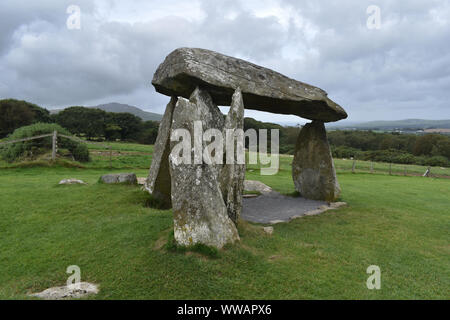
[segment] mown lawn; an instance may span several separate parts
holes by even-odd
[[[177,253],[165,250],[164,244],[172,227],[171,210],[163,211],[144,207],[148,196],[137,187],[119,185],[114,186],[97,183],[99,176],[109,172],[132,171],[139,176],[146,176],[149,166],[142,157],[134,169],[118,155],[111,170],[96,161],[107,161],[105,156],[83,168],[41,167],[0,169],[0,299],[27,299],[27,293],[40,291],[51,286],[64,285],[68,276],[65,272],[68,265],[78,265],[81,269],[81,280],[99,284],[102,291],[91,299],[448,299],[450,284],[450,180],[373,174],[337,172],[343,190],[342,199],[350,206],[316,216],[306,217],[274,226],[274,233],[271,237],[263,233],[259,225],[240,223],[241,243],[221,251],[215,259],[192,253]],[[246,178],[261,180],[282,193],[292,193],[294,189],[290,175],[289,158],[283,158],[280,172],[275,176],[260,176],[256,166],[249,166]],[[381,290],[367,290],[368,265],[378,265],[381,269]],[[85,186],[57,186],[61,178],[78,178],[90,183]],[[122,151],[148,152],[144,147],[121,146]]]

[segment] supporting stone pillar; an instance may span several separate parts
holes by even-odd
[[[243,188],[245,177],[245,161],[244,138],[244,105],[241,91],[238,87],[233,95],[230,109],[226,117],[223,131],[223,135],[226,140],[226,145],[233,145],[233,148],[227,147],[228,151],[233,151],[232,155],[227,153],[220,177],[221,189],[230,219],[237,225],[242,209],[242,200]],[[229,130],[227,136],[227,129]]]
[[[322,200],[331,202],[336,200],[340,194],[340,187],[337,180],[333,161],[329,144],[327,138],[325,127],[323,122],[319,121],[313,121],[304,126],[300,132],[296,143],[294,157],[292,165],[292,174],[296,190],[305,198],[316,200]]]
[[[203,131],[210,129],[217,129],[222,131],[224,124],[223,116],[219,109],[213,102],[208,92],[197,88],[192,94],[189,101],[180,97],[175,107],[172,122],[172,130],[183,129],[190,134],[192,144],[195,148],[188,148],[191,164],[187,164],[180,161],[181,157],[177,155],[179,145],[183,141],[171,141],[172,152],[169,156],[173,212],[174,216],[174,236],[178,244],[185,245],[192,245],[200,243],[221,248],[226,244],[240,240],[236,227],[228,215],[228,211],[221,190],[219,180],[223,164],[206,164],[202,158],[200,164],[196,164],[195,144],[199,143],[203,151],[207,145],[202,138],[194,135],[195,121],[201,121]]]
[[[177,97],[172,97],[166,108],[164,115],[160,123],[158,134],[154,147],[153,156],[149,174],[145,184],[146,190],[150,192],[155,199],[159,200],[164,207],[171,208],[171,182],[169,170],[169,162],[168,158],[170,153],[170,140],[171,126],[174,109],[178,99]]]

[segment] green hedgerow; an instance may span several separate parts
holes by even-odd
[[[44,138],[28,141],[9,144],[5,145],[0,148],[0,156],[6,161],[13,162],[23,158],[32,157],[49,152],[52,148],[52,137],[46,137]],[[31,125],[22,127],[15,130],[8,138],[8,140],[15,140],[40,135],[49,134],[56,130],[59,133],[66,135],[72,135],[69,131],[57,124],[49,123],[37,123]],[[66,138],[58,137],[58,149],[68,149],[76,161],[85,162],[89,161],[89,151],[86,145]]]

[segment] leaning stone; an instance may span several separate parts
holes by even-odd
[[[292,174],[296,190],[305,198],[315,200],[322,200],[332,202],[338,198],[341,190],[337,180],[334,165],[323,122],[318,121],[314,121],[305,125],[300,132],[296,143],[292,165]]]
[[[111,184],[121,184],[119,183],[126,184],[137,184],[137,178],[135,174],[133,173],[120,173],[118,174],[109,174],[101,176],[100,180],[102,183]]]
[[[75,298],[81,298],[93,294],[97,294],[99,291],[97,285],[91,283],[85,282],[81,282],[78,284],[73,284],[69,286],[53,287],[45,290],[39,293],[29,294],[32,296],[47,300],[57,300]]]
[[[267,194],[272,192],[273,191],[272,188],[259,181],[251,180],[245,180],[244,183],[244,190],[246,191],[255,192],[253,191],[259,192],[262,194]]]
[[[244,164],[239,164],[239,158],[238,137],[234,136],[230,137],[230,141],[225,142],[225,147],[229,142],[234,145],[233,150],[235,154],[226,156],[233,159],[233,164],[224,163],[220,176],[221,189],[230,219],[231,219],[236,225],[241,214],[242,208],[242,196],[244,187],[243,187],[245,176],[245,162],[244,139],[243,133],[244,125],[244,108],[241,91],[240,89],[236,89],[232,99],[231,107],[226,118],[223,132],[223,136],[226,137],[226,129],[238,129],[242,130],[242,140],[241,138],[242,152],[241,156]]]
[[[59,182],[60,185],[65,184],[87,184],[81,180],[72,178],[69,179],[64,179]]]
[[[171,204],[171,182],[169,170],[169,163],[168,159],[170,151],[170,136],[173,113],[178,97],[172,97],[166,108],[164,115],[160,123],[158,131],[158,135],[155,143],[151,166],[147,180],[145,184],[145,189],[150,193],[164,205],[170,208]]]
[[[178,244],[187,246],[199,243],[221,248],[226,244],[240,240],[236,227],[228,215],[219,184],[219,176],[222,165],[194,164],[193,159],[194,150],[191,150],[191,164],[182,163],[173,152],[169,155],[172,197],[172,205],[174,217],[174,237]],[[172,124],[172,129],[187,129],[193,138],[194,135],[194,121],[202,120],[203,130],[214,128],[223,129],[223,116],[207,92],[197,88],[192,95],[190,101],[180,98],[175,107]],[[180,142],[171,142],[171,149]],[[203,149],[206,143],[203,142]]]
[[[325,122],[343,120],[347,117],[345,110],[328,98],[326,92],[316,87],[289,78],[279,73],[243,60],[231,57],[212,51],[194,48],[179,48],[168,55],[165,60],[158,68],[152,81],[156,91],[169,96],[180,96],[188,98],[197,86],[203,86],[211,95],[216,105],[230,105],[235,88],[241,87],[245,108],[269,112],[295,115],[313,120],[320,120]]]

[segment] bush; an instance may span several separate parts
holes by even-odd
[[[3,146],[0,150],[0,155],[5,161],[12,162],[22,158],[34,157],[49,152],[52,148],[52,136],[29,141],[10,144]],[[43,123],[37,123],[32,125],[26,126],[15,130],[10,136],[8,140],[13,140],[46,134],[49,134],[56,130],[59,133],[66,135],[71,135],[71,133],[57,124]],[[58,137],[58,148],[63,149],[68,149],[76,161],[85,162],[89,161],[89,152],[86,145],[64,138]]]
[[[446,157],[442,156],[436,156],[428,158],[424,161],[424,165],[433,166],[447,167],[450,165],[448,160]]]
[[[24,101],[12,99],[4,99],[0,101],[0,138],[2,138],[13,132],[17,128],[39,122],[51,122],[49,111],[34,104]]]
[[[332,153],[333,157],[340,158],[349,158],[360,159],[362,158],[363,152],[360,150],[354,148],[342,146],[340,146],[336,148],[333,148]]]
[[[403,153],[405,154],[400,154],[393,157],[392,162],[402,164],[414,164],[418,162],[418,159],[415,159],[418,157],[412,156],[414,155],[407,153]]]
[[[296,145],[280,145],[279,148],[279,154],[290,154],[290,155],[294,154],[295,146]]]
[[[86,162],[90,161],[89,151],[86,145],[79,143],[79,145],[78,143],[72,151],[71,151],[73,156],[76,161],[85,162]]]

